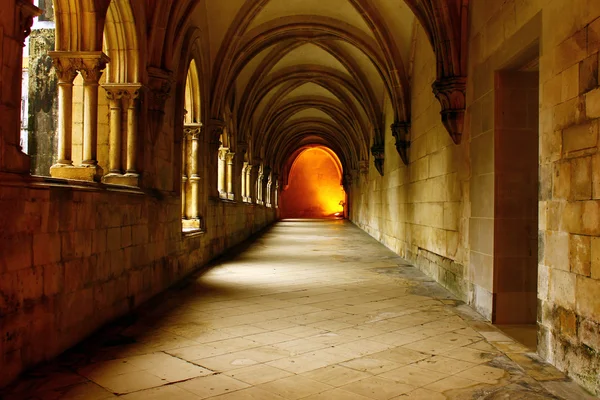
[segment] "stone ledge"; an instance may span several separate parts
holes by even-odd
[[[106,184],[114,184],[118,185],[135,187],[139,187],[140,178],[138,174],[122,174],[110,173],[102,177],[102,182]]]
[[[50,173],[52,177],[73,180],[78,180],[94,182],[98,182],[101,180],[102,170],[98,165],[86,165],[78,166],[55,164],[50,169]]]

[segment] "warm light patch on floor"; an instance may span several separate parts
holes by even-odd
[[[303,151],[293,163],[290,173],[287,188],[283,191],[281,203],[282,214],[283,218],[295,218],[299,217],[314,218],[331,217],[338,213],[343,213],[343,203],[345,199],[345,193],[341,183],[342,176],[340,163],[329,150],[319,147],[315,147]]]

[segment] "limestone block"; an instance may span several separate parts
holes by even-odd
[[[575,307],[576,297],[576,289],[577,275],[570,273],[571,272],[551,268],[549,276],[549,300],[552,302],[567,308],[573,309]]]
[[[550,268],[542,264],[538,264],[538,283],[537,288],[538,294],[538,298],[544,301],[548,300],[549,290],[549,280]]]
[[[44,288],[43,273],[43,267],[32,267],[30,268],[21,269],[15,273],[17,273],[18,289],[24,301],[28,301],[40,299],[43,295]]]
[[[597,87],[598,85],[598,76],[599,72],[598,65],[598,55],[599,54],[595,53],[583,60],[579,65],[579,93],[585,93]],[[588,42],[589,44],[589,37]]]
[[[579,96],[561,103],[554,107],[554,113],[553,117],[556,129],[562,129],[579,123],[584,121],[586,117],[586,101],[584,100],[584,96]],[[595,91],[592,91],[585,95],[586,98]]]
[[[61,237],[59,233],[49,233],[47,234],[42,233],[33,235],[33,259],[34,265],[42,265],[59,262],[61,259]]]
[[[563,90],[563,78],[562,74],[554,76],[544,83],[541,88],[541,97],[540,95],[542,109],[545,109],[549,107],[553,107],[563,101],[562,88]]]
[[[600,236],[600,213],[598,201],[593,200],[591,201],[569,202],[565,205],[564,212],[562,216],[562,221],[564,228],[569,232],[587,235]]]
[[[469,276],[470,281],[480,287],[490,292],[493,290],[493,257],[489,255],[472,251],[470,253]]]
[[[43,293],[45,297],[53,296],[63,291],[64,283],[64,266],[60,263],[55,263],[53,264],[47,264],[43,266],[43,278],[44,288]]]
[[[571,191],[571,163],[567,161],[556,163],[554,165],[554,176],[552,182],[553,187],[552,191],[554,199],[566,199],[570,197]]]
[[[588,54],[593,54],[597,53],[600,49],[600,18],[597,18],[587,26],[587,46]]]
[[[572,339],[577,339],[577,317],[575,313],[571,310],[559,307],[557,311],[560,330],[560,334],[564,335]]]
[[[592,90],[585,94],[585,104],[586,114],[588,118],[596,118],[600,117],[600,89],[596,89]]]
[[[577,311],[582,315],[596,322],[600,321],[600,281],[582,276],[577,276],[577,288],[576,292],[577,300]]]
[[[549,267],[568,271],[570,270],[569,255],[569,235],[563,232],[545,231],[544,250],[544,254],[543,263]]]
[[[562,86],[561,99],[562,102],[569,100],[576,97],[580,94],[580,90],[579,86],[580,80],[580,64],[575,64],[562,72],[561,75]]]
[[[592,237],[591,240],[591,278],[600,280],[600,237]]]
[[[572,35],[557,46],[555,50],[554,68],[555,74],[563,71],[587,57],[587,30],[580,30]]]
[[[116,250],[121,248],[121,232],[122,228],[118,227],[114,227],[116,228],[109,228],[107,231],[107,249],[110,251]]]
[[[3,238],[0,242],[0,272],[8,272],[30,267],[33,265],[32,236],[26,233],[21,233]]]
[[[124,248],[128,247],[132,245],[132,227],[130,226],[123,226],[121,230],[121,247]]]
[[[584,344],[599,352],[600,348],[600,324],[588,319],[583,319],[580,324],[578,332],[580,341]]]
[[[586,276],[590,276],[591,268],[591,262],[590,258],[591,248],[590,236],[574,235],[569,235],[569,250],[570,270],[575,273]]]
[[[568,154],[577,151],[596,147],[598,142],[598,121],[590,122],[579,125],[572,126],[563,130],[562,138],[563,142],[563,152]]]
[[[600,153],[596,153],[592,158],[592,199],[600,199]]]
[[[587,200],[592,198],[592,180],[591,157],[582,157],[571,160],[571,191],[570,198],[574,200]]]

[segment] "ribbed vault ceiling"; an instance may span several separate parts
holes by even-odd
[[[209,31],[210,63],[212,67],[210,117],[217,120],[234,119],[232,135],[237,143],[247,143],[250,158],[262,161],[279,170],[298,149],[310,145],[325,145],[337,153],[345,167],[358,168],[359,161],[369,159],[369,148],[384,132],[384,104],[391,103],[396,120],[407,120],[409,116],[407,70],[415,15],[402,0],[228,0],[205,2],[206,19]]]

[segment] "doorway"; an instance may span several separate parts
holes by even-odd
[[[539,79],[537,57],[518,69],[498,71],[495,76],[494,161],[494,288],[492,321],[508,335],[535,351],[537,330],[538,232],[539,133]]]

